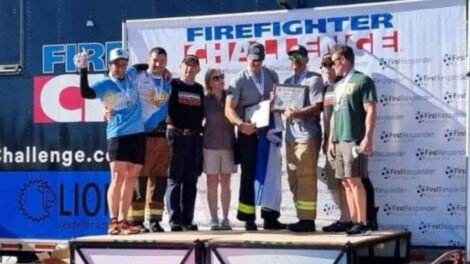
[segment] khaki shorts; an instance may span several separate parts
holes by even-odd
[[[203,149],[203,172],[207,174],[229,174],[237,172],[236,164],[235,166],[234,162],[234,153],[232,150],[220,149]]]
[[[355,146],[355,142],[340,142],[335,144],[336,149],[335,178],[341,179],[354,177],[368,178],[368,157],[361,154],[355,158],[353,158],[352,151],[353,146]]]
[[[327,159],[324,170],[327,176],[326,179],[327,179],[326,182],[329,189],[337,189],[342,187],[341,182],[341,180],[335,177],[335,170],[336,160],[327,158]]]

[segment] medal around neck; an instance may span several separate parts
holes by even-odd
[[[131,88],[130,82],[126,76],[124,80],[119,80],[111,73],[109,73],[110,80],[114,82],[119,89],[119,92],[110,92],[104,96],[104,102],[105,106],[112,110],[117,111],[124,109],[134,107],[133,92]]]

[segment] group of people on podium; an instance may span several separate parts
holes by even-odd
[[[104,103],[107,122],[107,145],[110,162],[111,180],[107,195],[110,214],[108,233],[112,235],[165,231],[160,224],[165,204],[171,231],[196,231],[199,227],[193,222],[198,178],[203,171],[207,176],[207,199],[211,217],[211,230],[232,230],[228,217],[231,193],[231,174],[236,172],[239,163],[241,172],[237,219],[244,222],[246,231],[256,231],[257,177],[261,170],[259,164],[263,160],[271,165],[260,149],[267,145],[280,146],[266,132],[273,127],[257,127],[245,119],[245,109],[266,100],[275,101],[273,86],[280,83],[277,73],[263,65],[265,50],[264,45],[254,42],[247,49],[247,67],[234,76],[226,87],[223,69],[208,69],[204,77],[204,86],[195,81],[200,69],[199,57],[190,54],[185,56],[180,65],[180,78],[173,78],[166,68],[168,58],[164,48],[156,47],[150,50],[147,64],[128,65],[128,51],[119,48],[111,51],[109,57],[109,74],[90,86],[88,82],[88,55],[84,52],[77,54],[74,59],[76,66],[80,68],[80,84],[81,96],[88,99],[98,98]],[[314,232],[317,206],[317,164],[320,150],[329,157],[326,170],[330,180],[341,185],[341,218],[322,230],[326,232],[345,232],[349,235],[364,235],[377,228],[377,209],[375,205],[373,187],[368,177],[367,158],[373,150],[373,135],[375,126],[377,94],[372,78],[354,69],[355,56],[352,48],[346,45],[338,45],[322,56],[321,73],[308,70],[309,52],[303,45],[293,45],[287,53],[293,73],[282,84],[307,87],[302,108],[287,106],[282,112],[285,130],[286,163],[288,179],[299,221],[290,225],[279,222],[281,193],[276,189],[264,188],[263,192],[275,203],[261,205],[264,230],[278,230],[287,229],[294,232]],[[222,213],[222,219],[218,215],[218,191],[219,184]],[[265,178],[280,177],[278,173],[267,173]],[[320,123],[323,118],[323,131]]]

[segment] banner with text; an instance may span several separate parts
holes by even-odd
[[[195,54],[200,58],[201,72],[196,79],[202,84],[205,71],[209,68],[222,68],[229,80],[234,74],[246,67],[246,51],[249,44],[255,40],[266,45],[266,58],[264,64],[278,72],[281,81],[285,80],[292,72],[286,51],[298,42],[308,49],[310,61],[308,65],[310,70],[319,71],[321,56],[337,43],[348,44],[354,48],[356,56],[355,68],[372,77],[375,82],[379,98],[377,124],[375,131],[374,152],[370,157],[370,176],[374,185],[377,204],[380,208],[379,221],[381,229],[407,229],[412,231],[412,244],[417,245],[440,246],[464,246],[465,236],[465,188],[466,168],[465,164],[466,48],[465,0],[436,0],[399,2],[317,9],[307,9],[151,20],[131,20],[126,22],[126,44],[130,52],[132,62],[146,62],[149,49],[158,46],[164,47],[168,53],[168,67],[177,77],[180,63],[185,54]],[[335,197],[337,190],[327,183],[327,176],[322,170],[319,174],[318,219],[333,219],[339,215]],[[295,212],[284,169],[282,219],[286,221],[295,220]],[[205,204],[205,192],[199,192],[198,204]],[[232,214],[236,208],[236,197],[232,198]],[[235,183],[232,190],[235,196],[239,192]]]

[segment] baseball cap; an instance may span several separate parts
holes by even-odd
[[[182,62],[182,63],[186,63],[192,61],[196,63],[198,66],[199,64],[199,59],[196,55],[190,54],[189,54],[185,56]]]
[[[263,45],[259,43],[255,42],[248,47],[248,54],[247,52],[248,57],[252,60],[264,60],[265,56],[265,49]]]
[[[125,50],[120,48],[116,48],[110,51],[109,60],[110,63],[114,62],[115,60],[122,59],[128,60],[129,59],[128,52]]]
[[[300,45],[297,44],[290,48],[290,49],[287,53],[288,55],[292,55],[296,53],[300,54],[305,57],[308,57],[308,52],[306,48],[304,46]]]

